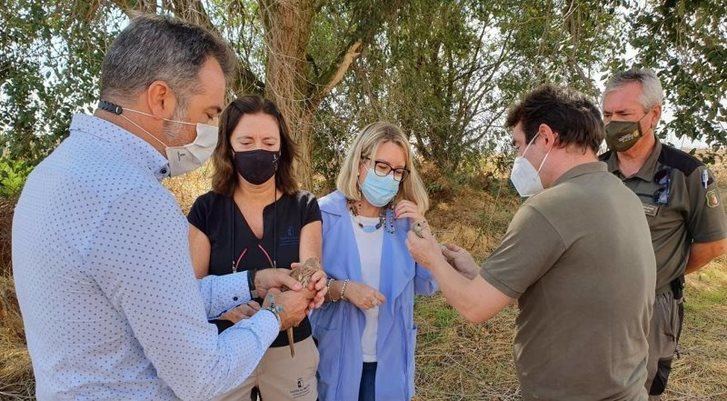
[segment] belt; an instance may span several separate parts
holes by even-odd
[[[660,295],[670,293],[674,296],[675,299],[679,299],[683,297],[683,290],[685,281],[684,280],[684,276],[679,276],[668,284],[656,290],[656,295]]]

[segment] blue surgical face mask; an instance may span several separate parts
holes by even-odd
[[[365,179],[361,186],[361,191],[368,202],[372,205],[378,207],[383,207],[390,203],[398,193],[400,183],[393,178],[393,174],[389,174],[383,177],[377,175],[373,169],[369,169]]]

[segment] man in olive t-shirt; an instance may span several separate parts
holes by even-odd
[[[410,232],[408,242],[410,250],[419,264],[431,270],[448,302],[469,320],[483,323],[517,298],[520,311],[514,349],[523,400],[647,400],[644,385],[646,378],[647,336],[654,298],[656,269],[647,222],[638,198],[597,160],[596,152],[603,138],[603,127],[598,109],[581,94],[551,86],[544,86],[532,92],[510,111],[507,122],[513,133],[513,145],[519,150],[511,178],[519,193],[531,196],[516,213],[501,244],[486,261],[480,272],[471,256],[459,247],[448,245],[443,255],[431,234],[425,232],[423,239]]]

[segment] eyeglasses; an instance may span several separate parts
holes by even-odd
[[[388,175],[393,172],[393,177],[395,181],[400,182],[404,180],[409,174],[409,170],[402,168],[395,168],[387,162],[379,160],[374,160],[374,171],[377,176],[384,177]],[[367,157],[363,157],[363,159],[369,161],[373,160]]]
[[[654,192],[653,198],[655,203],[663,205],[667,205],[669,201],[671,178],[671,169],[666,168],[661,170],[655,174],[654,181],[661,187]]]

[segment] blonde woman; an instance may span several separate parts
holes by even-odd
[[[323,265],[329,277],[327,301],[322,308],[313,312],[310,318],[320,351],[319,376],[319,396],[321,401],[348,400],[408,400],[414,396],[414,356],[416,329],[413,320],[414,294],[430,295],[436,291],[436,284],[428,272],[417,265],[408,252],[405,241],[411,224],[423,219],[429,203],[426,191],[413,163],[411,151],[406,137],[397,126],[383,122],[377,122],[366,127],[361,131],[349,151],[337,181],[337,190],[319,200],[323,224]]]

